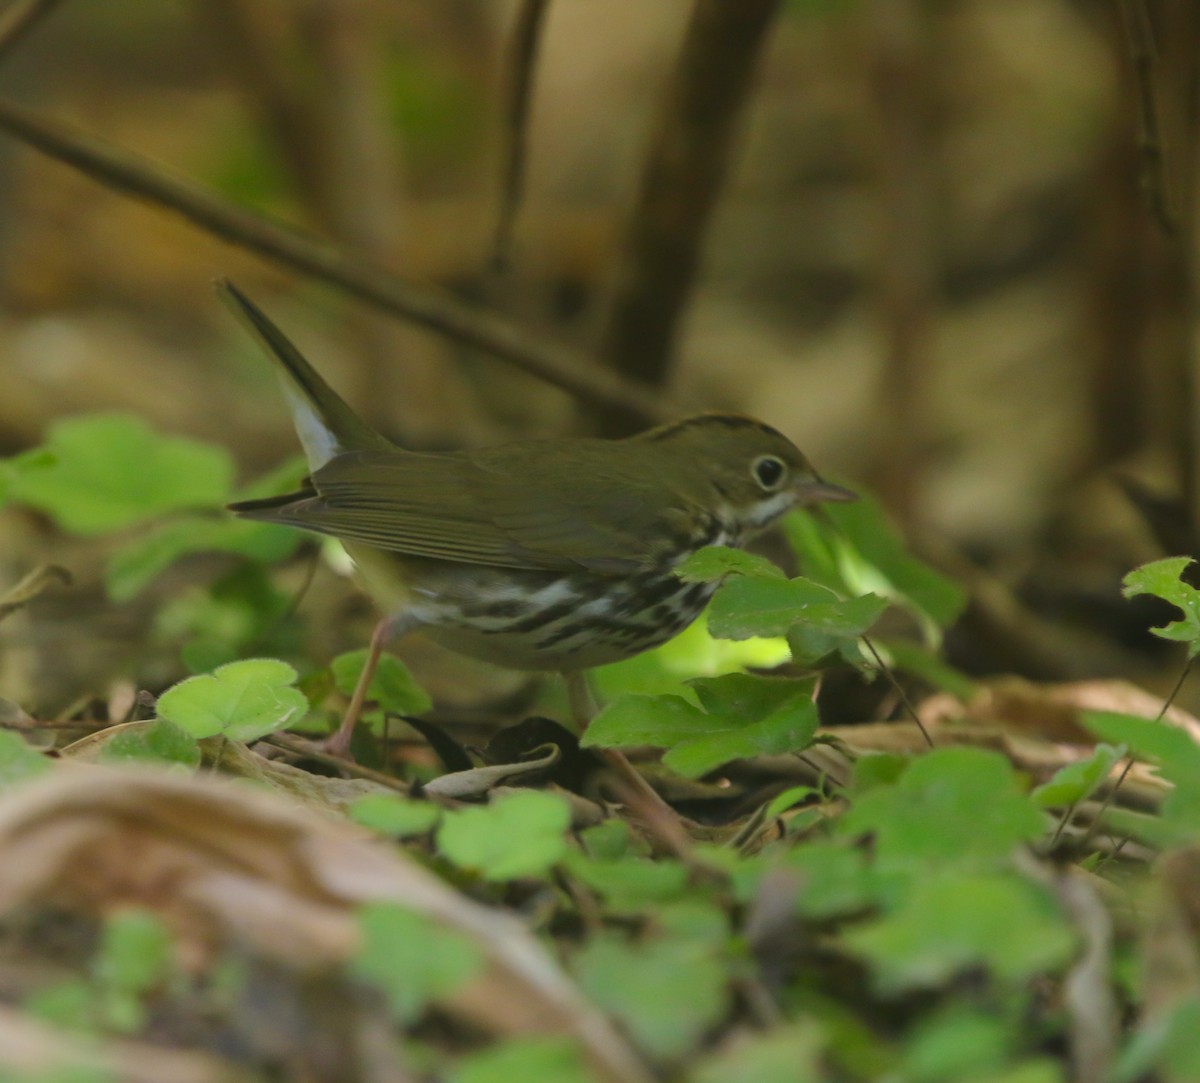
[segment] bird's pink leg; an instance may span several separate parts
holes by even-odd
[[[344,757],[348,756],[352,734],[361,714],[382,653],[385,647],[421,625],[422,621],[409,613],[402,612],[379,621],[372,634],[366,659],[346,710],[337,731],[321,743],[321,747],[329,753]]]

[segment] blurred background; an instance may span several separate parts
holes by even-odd
[[[134,155],[231,205],[294,226],[462,311],[497,315],[531,354],[546,349],[637,383],[662,414],[711,407],[755,413],[792,436],[824,473],[877,491],[921,554],[969,587],[973,602],[950,650],[963,668],[1053,680],[1116,672],[1157,680],[1143,615],[1119,597],[1119,577],[1137,562],[1188,547],[1195,536],[1193,178],[1200,16],[1184,0],[796,0],[737,3],[617,0],[65,0],[8,5],[3,16],[38,15],[0,51],[1,96]],[[228,275],[257,300],[354,405],[391,436],[416,448],[455,447],[535,434],[630,431],[654,412],[559,389],[470,342],[385,313],[315,275],[256,254],[33,150],[0,119],[0,455],[36,446],[56,419],[98,411],[129,411],[161,430],[225,445],[250,479],[296,451],[269,365],[214,298],[210,280]],[[68,537],[24,508],[0,512],[0,578],[9,583],[42,559],[67,564],[77,583],[4,631],[4,696],[57,708],[131,668],[143,683],[172,676],[172,653],[150,662],[138,643],[149,601],[113,606],[99,586],[104,544]],[[1154,520],[1152,529],[1126,492],[1132,484]]]

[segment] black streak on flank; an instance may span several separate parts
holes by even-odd
[[[750,429],[783,438],[781,433],[773,427],[753,418],[734,414],[703,414],[673,423],[672,422],[643,434],[644,439],[654,442],[669,438],[687,429],[697,426],[713,426],[731,429]]]

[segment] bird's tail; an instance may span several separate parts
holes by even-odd
[[[336,455],[346,451],[395,448],[393,444],[372,428],[335,392],[277,326],[230,281],[223,279],[215,283],[218,295],[279,366],[284,391],[300,441],[304,448],[311,469],[316,470]]]

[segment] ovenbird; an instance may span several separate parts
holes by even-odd
[[[367,662],[341,726],[326,747],[344,753],[384,643],[416,628],[455,651],[515,669],[575,673],[637,654],[664,642],[689,625],[705,606],[717,584],[682,581],[673,569],[705,545],[739,545],[797,505],[855,499],[850,491],[822,480],[791,441],[761,421],[733,414],[703,414],[617,440],[590,438],[527,440],[479,449],[444,453],[418,453],[398,447],[366,424],[326,383],[273,322],[229,282],[221,282],[217,291],[280,366],[286,396],[312,472],[298,492],[231,505],[238,515],[335,536],[343,543],[364,585],[389,615],[376,628]]]

